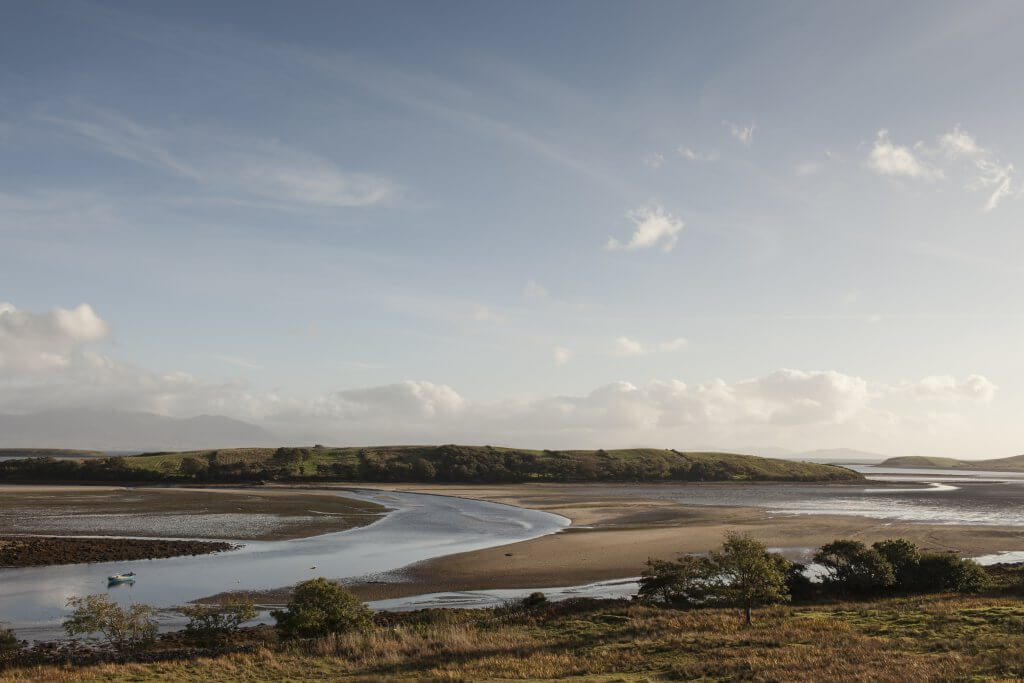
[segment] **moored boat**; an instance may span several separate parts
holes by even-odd
[[[126,573],[121,573],[108,576],[108,583],[113,584],[134,582],[135,578],[135,572],[128,572]]]

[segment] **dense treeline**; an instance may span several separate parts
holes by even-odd
[[[445,445],[365,448],[285,447],[274,449],[230,449],[176,453],[161,453],[74,461],[38,458],[0,462],[0,479],[8,481],[122,481],[157,482],[302,481],[427,482],[508,483],[534,481],[565,482],[607,481],[612,482],[819,481],[857,481],[862,476],[840,467],[723,453],[690,453],[671,450],[641,449],[606,451],[538,451],[504,448]]]

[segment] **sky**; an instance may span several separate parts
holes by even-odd
[[[528,447],[856,448],[896,455],[1002,457],[1024,452],[1024,311],[1021,300],[1024,209],[1023,160],[1024,5],[1013,2],[445,2],[7,2],[0,34],[0,413],[89,407],[149,411],[172,416],[220,414],[257,423],[295,443],[489,443]]]

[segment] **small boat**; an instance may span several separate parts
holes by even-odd
[[[132,583],[135,579],[135,572],[128,572],[126,573],[121,573],[108,576],[108,584]]]

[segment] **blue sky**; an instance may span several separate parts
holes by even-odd
[[[97,404],[180,415],[217,412],[265,424],[285,438],[339,442],[468,441],[544,446],[858,447],[894,453],[993,456],[1019,452],[1024,358],[1019,354],[1022,186],[1014,165],[1023,159],[1020,6],[1015,3],[640,3],[12,2],[0,27],[0,297],[0,391],[2,412]]]

